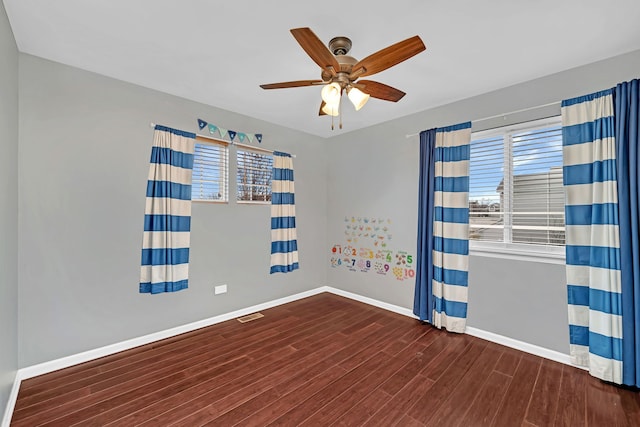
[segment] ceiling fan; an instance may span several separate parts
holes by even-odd
[[[321,94],[322,98],[319,115],[325,115],[338,116],[340,112],[340,104],[343,92],[347,92],[347,96],[358,111],[365,104],[370,97],[395,102],[399,101],[406,93],[392,87],[372,80],[359,80],[360,78],[380,72],[400,63],[427,49],[418,35],[394,44],[376,52],[359,61],[348,55],[352,45],[351,40],[343,36],[333,38],[328,44],[328,49],[323,43],[313,32],[310,28],[305,28],[290,29],[294,37],[309,56],[321,69],[321,80],[303,80],[259,85],[264,89],[274,89],[298,87],[324,85]]]

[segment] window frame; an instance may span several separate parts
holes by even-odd
[[[244,147],[237,147],[235,154],[235,164],[236,168],[235,173],[235,183],[236,187],[235,192],[235,201],[237,204],[250,205],[271,205],[272,189],[272,181],[274,157],[272,152],[258,148]],[[239,167],[240,157],[239,152],[252,153],[271,158],[268,176],[268,184],[263,185],[268,191],[268,200],[240,200],[239,197],[241,185],[238,180],[241,168]]]
[[[225,141],[207,138],[207,140],[197,139],[194,146],[194,166],[192,172],[192,202],[201,203],[228,204],[230,192],[229,189],[229,161],[230,155],[229,144]],[[223,197],[220,199],[193,199],[194,172],[196,168],[196,152],[198,144],[199,145],[207,146],[206,145],[219,147],[221,160],[222,164],[222,168],[219,172],[222,179],[221,183],[222,185]]]
[[[539,262],[558,264],[564,264],[565,256],[565,244],[555,246],[512,242],[511,229],[505,226],[504,231],[504,241],[500,242],[484,241],[469,239],[469,255]],[[504,173],[504,187],[510,186],[513,178],[513,145],[510,135],[551,126],[562,126],[561,115],[540,119],[536,119],[512,125],[472,132],[470,141],[500,136],[503,136],[503,169],[509,173]],[[512,210],[512,200],[509,196],[504,210]]]

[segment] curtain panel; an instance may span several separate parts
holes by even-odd
[[[153,294],[178,291],[188,287],[188,277],[191,213],[191,186],[195,140],[195,134],[181,131],[158,125],[155,127],[148,179],[146,197],[139,292]]]
[[[291,155],[277,151],[273,153],[274,159],[272,178],[271,230],[271,261],[270,274],[279,272],[286,273],[299,269],[295,212],[294,170]]]
[[[607,381],[620,383],[622,378],[622,340],[620,253],[620,234],[618,218],[617,176],[614,125],[613,91],[608,90],[564,101],[562,105],[563,137],[563,179],[565,188],[566,244],[566,261],[571,361],[577,365],[587,367],[592,375]]]
[[[413,312],[420,320],[433,324],[433,310],[435,306],[435,300],[432,289],[433,273],[433,205],[435,181],[434,177],[435,161],[435,144],[436,128],[420,132],[420,152],[418,218],[417,262]]]
[[[435,129],[435,144],[431,156],[430,130],[421,135],[420,193],[419,197],[419,250],[414,307],[414,312],[422,320],[428,321],[438,328],[444,328],[451,332],[464,333],[466,325],[468,293],[469,215],[468,198],[471,121],[457,125]],[[431,289],[429,289],[429,278],[431,278]]]
[[[636,79],[631,81],[618,84],[614,90],[614,106],[616,152],[618,180],[618,194],[620,238],[620,262],[622,305],[622,338],[623,384],[640,387],[640,328],[636,328],[640,321],[640,176],[639,172],[640,162],[640,80]]]

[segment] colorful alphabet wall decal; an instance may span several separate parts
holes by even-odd
[[[413,280],[415,276],[414,257],[406,251],[392,249],[391,243],[393,236],[391,229],[392,222],[390,218],[344,216],[344,243],[334,245],[331,249],[331,256],[330,260],[332,268],[345,268],[350,271],[393,276],[399,281],[408,280]]]

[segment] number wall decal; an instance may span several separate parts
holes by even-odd
[[[330,263],[333,268],[343,268],[353,272],[373,273],[382,276],[392,277],[399,281],[406,281],[413,282],[415,275],[414,257],[406,251],[400,250],[395,250],[390,247],[393,236],[391,228],[392,222],[390,218],[376,217],[345,216],[344,221],[344,229],[345,243],[332,245]]]

